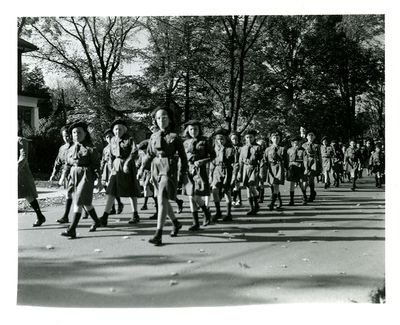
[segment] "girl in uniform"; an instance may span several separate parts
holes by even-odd
[[[236,180],[238,179],[239,167],[239,158],[241,145],[240,140],[240,134],[235,132],[234,132],[230,134],[230,140],[232,144],[232,148],[234,152],[234,158],[232,176],[232,182],[231,186],[232,190],[232,205],[238,207],[242,206],[241,189],[240,181]]]
[[[352,181],[352,185],[351,190],[355,192],[356,186],[356,181],[358,177],[359,165],[360,167],[361,161],[361,156],[360,151],[356,148],[356,144],[354,140],[350,140],[349,146],[346,151],[344,157],[345,163],[348,171],[350,175],[350,180]]]
[[[151,182],[151,174],[149,170],[144,170],[141,178],[143,190],[144,202],[141,210],[147,210],[147,204],[149,197],[153,198],[155,205],[156,211],[153,215],[148,218],[152,220],[157,220],[157,213],[158,209],[157,200],[154,194],[154,188]],[[137,167],[139,170],[143,163],[146,158],[149,140],[145,140],[138,144],[139,153],[139,157]]]
[[[104,132],[104,138],[108,145],[103,149],[101,162],[100,166],[101,176],[101,181],[104,188],[106,189],[108,185],[109,179],[111,175],[112,165],[113,164],[111,152],[111,148],[110,144],[111,140],[114,135],[112,130],[110,128]],[[118,215],[122,212],[124,206],[121,201],[120,197],[115,197],[118,204]],[[116,213],[114,201],[111,210],[109,214],[111,215]]]
[[[200,207],[204,213],[204,226],[210,225],[210,213],[202,197],[210,195],[210,185],[206,165],[215,158],[215,153],[208,139],[202,135],[202,131],[200,126],[200,122],[196,120],[191,120],[185,123],[186,128],[184,134],[186,139],[183,143],[188,163],[188,176],[187,180],[183,185],[185,194],[189,196],[189,201],[194,223],[189,227],[189,231],[196,231],[200,229],[198,214],[198,207]]]
[[[262,154],[260,147],[256,144],[255,139],[257,132],[253,129],[249,129],[245,135],[245,145],[240,148],[239,163],[239,171],[237,180],[242,182],[242,186],[247,187],[247,194],[250,206],[250,209],[247,213],[247,215],[251,215],[255,214],[259,211],[259,207],[258,198],[259,194],[257,190],[259,179],[259,168],[260,162],[262,158]]]
[[[322,144],[320,147],[321,160],[323,176],[324,178],[324,188],[326,189],[331,186],[330,185],[330,176],[332,168],[333,149],[332,148],[328,143],[328,139],[325,135],[321,140]]]
[[[266,175],[267,171],[266,169],[266,165],[264,155],[260,162],[260,174],[259,185],[257,189],[259,192],[259,203],[263,203],[264,199],[264,187],[265,177],[261,176],[264,175]],[[265,152],[266,148],[267,148],[266,141],[262,139],[258,139],[257,142],[258,146],[259,145],[262,152]]]
[[[28,140],[22,137],[22,131],[19,123],[18,148],[18,198],[25,198],[34,210],[36,214],[36,220],[32,227],[37,227],[42,225],[46,220],[45,216],[42,213],[37,200],[38,195],[34,181],[28,162]]]
[[[304,148],[300,145],[303,139],[299,136],[294,136],[291,140],[292,147],[287,150],[287,158],[288,164],[287,175],[287,179],[290,183],[290,197],[289,206],[294,206],[294,199],[295,187],[297,183],[301,189],[303,196],[303,205],[307,205],[306,184],[306,180],[305,176],[307,164],[307,159]]]
[[[315,133],[312,131],[307,131],[307,141],[303,145],[307,158],[307,182],[310,189],[310,195],[307,202],[313,202],[317,194],[315,190],[315,178],[321,173],[321,167],[320,149],[318,144],[314,143],[315,139]]]
[[[127,222],[130,224],[137,224],[140,220],[137,205],[137,197],[140,196],[140,185],[137,179],[137,171],[135,163],[135,160],[138,156],[138,150],[133,139],[127,133],[127,125],[124,120],[118,119],[112,123],[111,127],[114,135],[110,141],[110,150],[112,162],[112,168],[106,192],[107,198],[105,210],[101,219],[104,225],[107,225],[108,221],[108,217],[111,211],[115,197],[129,197],[130,199],[133,213],[132,218]]]
[[[220,217],[224,222],[232,220],[231,210],[232,204],[232,200],[230,191],[231,187],[234,158],[234,151],[227,139],[228,131],[220,128],[214,132],[215,142],[214,148],[215,152],[215,158],[210,165],[210,177],[213,197],[216,210],[216,214],[213,218],[213,222],[217,221]],[[222,218],[220,202],[223,195],[227,203],[227,215]]]
[[[375,173],[376,187],[381,189],[382,185],[382,178],[384,174],[385,166],[384,154],[382,151],[382,144],[378,141],[375,146],[375,151],[371,153],[371,155],[369,161],[369,168],[374,175]]]
[[[277,199],[281,202],[280,191],[279,185],[284,185],[285,171],[287,164],[287,158],[286,149],[279,145],[281,138],[281,134],[278,132],[273,132],[270,137],[271,142],[272,144],[265,150],[264,157],[266,165],[267,173],[267,181],[270,185],[273,191],[271,202],[269,205],[269,209],[272,210]]]
[[[332,170],[333,174],[334,184],[335,187],[339,187],[339,184],[343,174],[343,163],[344,157],[343,152],[340,147],[337,143],[335,139],[331,141],[332,153]]]
[[[90,227],[89,232],[95,231],[97,227],[102,226],[100,221],[92,204],[94,184],[96,178],[98,179],[99,188],[101,187],[99,169],[100,161],[98,153],[92,142],[85,122],[77,122],[68,127],[74,143],[69,149],[64,167],[66,174],[68,173],[69,185],[73,188],[74,204],[74,216],[71,224],[66,231],[60,235],[72,238],[76,238],[76,231],[81,215],[83,206],[95,223]]]
[[[170,235],[175,238],[182,226],[176,217],[169,201],[170,200],[176,200],[178,177],[178,159],[176,159],[176,153],[180,158],[181,163],[179,179],[184,185],[186,182],[188,165],[185,152],[182,141],[178,134],[174,132],[175,122],[172,111],[167,108],[160,107],[154,110],[153,115],[154,120],[160,130],[152,134],[149,141],[146,157],[139,171],[138,176],[141,177],[143,170],[151,168],[151,175],[158,203],[158,210],[157,229],[154,237],[148,241],[157,246],[162,245],[162,236],[163,228],[167,214],[173,223],[173,229]]]
[[[57,157],[55,161],[52,173],[49,180],[50,182],[53,181],[56,175],[61,170],[61,174],[59,180],[59,186],[64,185],[64,189],[67,187],[68,181],[64,172],[64,166],[66,162],[67,153],[69,149],[73,143],[67,127],[63,126],[60,131],[61,135],[63,139],[64,143],[59,149]],[[69,223],[69,215],[70,209],[72,205],[72,197],[73,187],[68,187],[66,193],[66,201],[64,214],[61,218],[56,221],[59,223]]]

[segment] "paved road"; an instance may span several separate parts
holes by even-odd
[[[83,220],[78,228],[79,238],[72,241],[58,235],[65,228],[54,221],[62,215],[63,206],[47,207],[43,210],[49,222],[39,228],[31,228],[34,217],[33,213],[19,213],[19,253],[18,304],[27,305],[93,307],[160,307],[241,305],[279,303],[314,302],[369,302],[369,292],[383,284],[385,269],[385,197],[384,190],[376,190],[372,178],[362,178],[358,192],[351,192],[347,183],[343,187],[323,190],[319,183],[317,201],[307,206],[300,206],[300,194],[297,198],[298,206],[292,207],[285,206],[281,211],[268,212],[265,202],[258,216],[245,216],[246,207],[235,209],[233,223],[212,225],[195,234],[189,233],[187,229],[191,222],[187,204],[180,218],[185,225],[178,238],[171,238],[167,235],[172,226],[167,223],[162,247],[154,247],[146,241],[154,233],[156,222],[146,219],[154,212],[151,203],[149,211],[141,212],[142,222],[136,226],[127,225],[130,208],[127,204],[122,214],[112,217],[109,228],[101,228],[94,233],[87,233],[91,221]],[[100,216],[104,207],[105,199],[95,200],[95,208]],[[286,185],[283,191],[284,204],[288,201],[288,189]]]

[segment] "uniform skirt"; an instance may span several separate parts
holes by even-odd
[[[38,196],[36,188],[33,177],[28,164],[26,163],[24,166],[19,169],[18,170],[18,198],[24,198],[28,197],[37,198]]]
[[[247,187],[252,186],[258,186],[259,180],[259,167],[257,166],[252,165],[248,164],[244,164],[243,169],[243,186]]]
[[[322,171],[325,172],[330,172],[332,168],[332,163],[330,158],[322,158]]]
[[[156,157],[152,160],[151,169],[151,177],[154,188],[155,194],[158,198],[165,198],[171,200],[176,200],[177,190],[177,172],[178,168],[176,159],[172,159],[165,157]]]
[[[313,177],[318,176],[321,172],[321,167],[319,162],[314,158],[313,157],[309,157],[307,161],[308,173],[307,175]]]
[[[271,185],[283,185],[284,183],[284,169],[282,165],[283,164],[278,163],[277,164],[273,164],[269,165],[269,168],[267,174],[267,182]]]
[[[93,193],[94,186],[95,174],[92,168],[84,167],[72,166],[70,171],[68,187],[68,191],[73,191],[74,195],[74,200],[76,205],[92,205]]]
[[[116,158],[113,162],[109,183],[107,187],[106,193],[118,197],[140,197],[140,185],[136,177],[137,175],[137,170],[134,161],[131,160],[128,167],[128,173],[126,173],[122,170],[126,159]]]
[[[183,184],[184,194],[190,196],[195,196],[193,195],[202,196],[210,196],[210,187],[207,170],[206,164],[196,168],[194,164],[189,164],[189,169],[187,181]]]
[[[355,177],[360,166],[361,165],[357,162],[353,162],[351,163],[347,162],[346,165],[346,172],[350,173],[350,177],[353,178]]]
[[[290,165],[287,171],[287,178],[286,176],[287,181],[295,182],[299,182],[304,180],[305,178],[304,171],[304,167],[302,166]]]
[[[223,189],[226,191],[230,190],[232,179],[232,168],[228,168],[218,165],[214,168],[211,181],[211,186],[214,190],[214,188]]]

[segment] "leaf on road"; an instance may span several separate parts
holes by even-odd
[[[318,243],[318,241],[312,240],[311,239],[310,243]]]
[[[170,275],[173,276],[177,276],[180,274],[176,272],[171,272]]]
[[[101,249],[97,249],[99,248],[95,249],[94,250],[95,253],[100,253],[104,251]]]
[[[173,286],[178,284],[178,281],[174,280],[170,280],[169,283],[170,286]]]
[[[54,246],[50,245],[46,245],[46,249],[51,250],[55,249],[54,248]]]
[[[281,268],[287,268],[288,266],[284,264],[280,265]]]
[[[361,206],[361,204],[359,203],[357,204],[355,205],[357,206]]]
[[[307,262],[311,261],[307,258],[302,258],[302,261]]]
[[[244,262],[239,262],[239,266],[242,268],[249,268],[251,267]]]
[[[191,264],[192,262],[193,264],[193,260],[188,260],[187,263]]]
[[[279,246],[282,248],[287,248],[287,246],[283,245]]]
[[[203,249],[199,249],[199,252],[204,253],[206,251]]]
[[[109,291],[112,292],[116,292],[116,289],[114,288],[110,288]]]
[[[128,236],[123,236],[123,239],[130,239],[130,237]]]

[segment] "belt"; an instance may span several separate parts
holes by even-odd
[[[72,164],[72,166],[77,167],[90,167],[90,165],[85,164],[81,164],[76,163]]]

